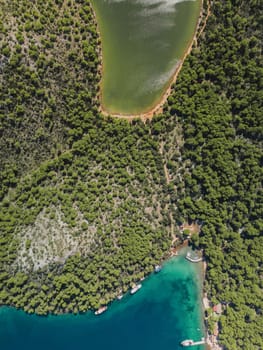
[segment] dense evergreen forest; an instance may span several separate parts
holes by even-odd
[[[262,8],[260,0],[212,1],[212,11],[205,29],[185,63],[162,114],[145,124],[140,121],[129,122],[100,116],[98,112],[97,94],[100,77],[100,43],[89,0],[9,1],[0,0],[0,48],[0,136],[0,182],[1,186],[0,223],[0,303],[13,305],[38,314],[69,312],[80,312],[106,304],[152,270],[155,263],[166,257],[170,247],[174,228],[184,221],[198,221],[202,226],[200,235],[193,235],[190,243],[203,251],[207,262],[205,289],[214,304],[222,302],[224,312],[219,319],[219,341],[227,350],[262,349],[263,310],[262,289],[262,125]],[[213,330],[213,316],[208,319],[209,330]]]

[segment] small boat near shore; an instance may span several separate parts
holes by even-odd
[[[191,339],[187,339],[183,341],[182,340],[181,345],[185,347],[193,345],[194,341]]]
[[[141,284],[137,284],[136,286],[131,289],[130,294],[132,295],[136,293],[142,286]]]
[[[104,307],[100,307],[97,311],[96,310],[94,314],[97,315],[99,315],[103,313],[107,310],[108,307],[106,306],[102,306]]]
[[[183,341],[180,344],[182,345],[180,346],[187,347],[199,345],[205,344],[206,343],[205,338],[203,338],[199,341],[195,341],[191,339],[187,339]]]
[[[118,300],[121,300],[123,298],[123,294],[119,294],[117,297]]]
[[[154,270],[156,274],[157,273],[159,272],[163,269],[162,268],[160,265],[156,265]]]

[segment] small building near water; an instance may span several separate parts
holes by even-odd
[[[213,306],[213,312],[214,312],[219,315],[223,314],[222,313],[222,304],[220,303],[218,304]]]

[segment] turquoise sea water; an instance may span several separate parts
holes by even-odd
[[[199,274],[197,270],[197,266],[187,261],[182,257],[176,257],[166,263],[163,269],[160,273],[152,275],[142,282],[143,286],[134,296],[127,295],[120,301],[114,302],[105,313],[99,316],[94,316],[91,312],[81,315],[69,315],[42,317],[26,314],[13,308],[4,307],[0,308],[0,350],[74,350],[100,350],[104,349],[111,350],[171,350],[182,349],[179,344],[181,340],[188,338],[199,340],[204,334],[202,318]],[[195,346],[195,350],[203,350],[205,346]]]

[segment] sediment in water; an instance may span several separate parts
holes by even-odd
[[[178,44],[176,34],[171,30],[168,35],[163,35],[161,40],[157,35],[157,39],[153,37],[151,40],[143,40],[140,50],[134,49],[135,52],[125,57],[125,51],[129,51],[129,46],[121,48],[117,45],[114,39],[114,29],[109,35],[111,27],[109,22],[114,22],[113,28],[118,24],[118,20],[121,21],[118,17],[116,8],[123,8],[128,1],[116,2],[114,1],[101,3],[97,0],[92,0],[93,6],[95,11],[100,31],[102,46],[103,59],[102,66],[102,78],[100,96],[101,108],[101,112],[106,115],[128,119],[129,120],[138,117],[142,119],[150,119],[154,113],[157,113],[169,95],[171,86],[175,81],[179,71],[186,56],[186,52],[189,53],[195,38],[193,34],[197,32],[198,24],[201,18],[192,21],[193,29],[190,40],[184,37],[185,46],[184,50],[180,47],[179,51],[168,55],[170,61],[172,58],[177,61],[169,68],[171,72],[156,95],[154,95],[151,101],[146,102],[152,91],[147,90],[145,96],[141,96],[137,101],[136,95],[144,83],[148,79],[141,80],[141,84],[136,81],[134,93],[122,96],[125,90],[125,86],[133,80],[137,69],[140,65],[135,66],[129,71],[124,63],[131,61],[136,54],[141,53],[146,45],[145,49],[147,52],[147,42],[157,40],[166,45],[177,48]],[[114,74],[114,69],[118,72],[123,64],[125,68],[121,75],[121,85],[114,93],[118,90],[118,94],[117,99],[113,102],[115,98],[109,91],[109,85],[116,84],[118,73]],[[143,7],[138,9],[133,4],[131,9],[124,8],[120,14],[124,16],[126,12],[132,13],[136,8],[136,16],[132,17],[133,22],[135,17],[140,19],[140,13],[149,8]],[[160,65],[157,60],[154,65],[154,71],[150,74],[154,76],[159,65],[163,67],[160,72],[159,77],[167,71],[167,62]],[[176,11],[180,11],[183,7],[193,5],[193,1],[184,1],[179,3],[175,6]],[[160,61],[165,60],[162,50],[155,55],[151,51],[150,56],[156,56],[160,57]],[[198,16],[202,11],[201,0],[195,0],[199,5]],[[112,6],[114,9],[115,22],[108,13],[111,11]],[[122,50],[124,52],[120,60],[115,51]],[[129,103],[132,101],[133,108],[134,113],[130,110]],[[152,17],[147,15],[147,21],[142,23],[150,22]],[[108,98],[104,97],[110,94],[109,103],[105,102]],[[135,32],[140,32],[140,25],[138,25]],[[146,63],[146,68],[151,65],[151,61]],[[128,32],[129,36],[126,42],[134,33]],[[144,54],[142,61],[148,61]],[[168,13],[162,16],[167,20]],[[116,105],[121,103],[123,107],[119,108]],[[117,32],[125,32],[125,25],[123,29]],[[109,79],[109,71],[113,72]],[[170,34],[170,38],[167,42],[167,38]],[[169,21],[174,17],[170,16]],[[136,40],[136,45],[139,40]]]

